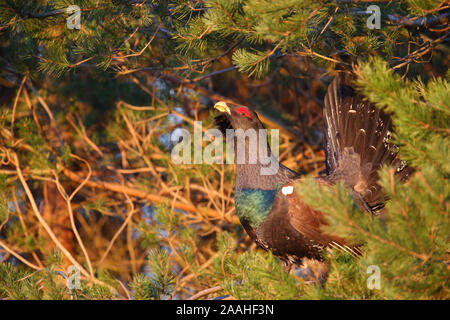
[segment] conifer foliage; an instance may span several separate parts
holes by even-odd
[[[450,113],[448,1],[434,0],[378,1],[322,0],[170,0],[72,0],[0,0],[0,299],[166,299],[222,297],[240,299],[449,299],[449,283],[449,150]],[[233,198],[233,166],[221,164],[174,164],[171,159],[171,133],[182,128],[194,132],[194,120],[201,120],[204,130],[213,127],[211,107],[216,100],[232,101],[255,108],[266,127],[280,129],[280,161],[305,175],[305,181],[294,188],[309,205],[328,214],[328,230],[361,243],[361,258],[333,249],[323,253],[330,266],[327,282],[321,287],[304,279],[304,268],[286,273],[278,258],[255,247],[242,229],[235,214]],[[356,75],[355,88],[379,108],[391,114],[395,131],[390,139],[397,145],[402,159],[416,170],[407,181],[397,181],[393,168],[380,168],[380,183],[389,197],[383,219],[359,211],[343,184],[330,188],[316,185],[313,178],[326,169],[321,145],[323,95],[337,69],[352,70]],[[72,19],[78,12],[80,25],[74,27]],[[72,281],[79,271],[80,283]]]

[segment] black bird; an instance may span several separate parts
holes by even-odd
[[[300,265],[306,261],[323,261],[322,251],[327,247],[335,247],[360,255],[359,247],[351,244],[345,239],[323,232],[320,227],[326,223],[324,214],[305,205],[293,189],[294,185],[302,176],[278,162],[279,168],[274,174],[268,175],[261,174],[261,168],[267,168],[267,162],[262,163],[259,157],[252,163],[252,153],[261,151],[248,139],[243,139],[245,158],[242,164],[236,163],[235,207],[242,225],[251,238],[261,247],[272,252],[281,259],[288,271],[292,265]],[[324,120],[324,131],[327,175],[316,178],[317,183],[331,185],[341,180],[351,189],[356,204],[365,210],[375,215],[380,214],[387,199],[378,183],[378,169],[385,164],[395,166],[399,175],[404,178],[412,171],[397,157],[397,147],[388,142],[392,129],[390,117],[357,94],[351,85],[353,75],[340,73],[329,86],[325,97]],[[214,108],[221,112],[215,119],[217,127],[225,134],[227,129],[258,130],[264,128],[257,114],[247,107],[219,101]],[[261,146],[274,158],[266,141],[262,141]],[[320,274],[318,280],[323,282],[325,274]],[[264,136],[257,136],[257,147],[260,139],[268,137]],[[238,146],[237,138],[235,137],[235,154]]]

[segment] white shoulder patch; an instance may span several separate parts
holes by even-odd
[[[294,190],[293,186],[286,186],[281,189],[283,190],[281,190],[284,195],[288,195],[293,193],[293,188]]]

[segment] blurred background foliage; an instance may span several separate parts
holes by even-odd
[[[171,1],[131,0],[39,1],[0,0],[0,297],[6,299],[174,299],[186,298],[265,299],[448,299],[449,279],[448,255],[449,141],[449,2],[438,0],[374,1],[318,0],[189,0]],[[233,194],[234,176],[233,165],[174,165],[170,159],[171,133],[182,127],[192,132],[194,120],[203,120],[203,130],[213,127],[212,105],[220,99],[254,107],[268,128],[280,129],[280,160],[290,168],[312,176],[323,173],[325,167],[321,141],[323,96],[337,69],[354,70],[358,76],[357,88],[379,107],[392,112],[396,129],[395,139],[403,158],[418,169],[407,185],[395,181],[389,167],[382,171],[382,183],[390,196],[388,221],[378,221],[354,208],[349,194],[340,186],[330,190],[321,190],[308,178],[298,191],[313,205],[330,214],[330,229],[363,241],[365,254],[359,260],[335,251],[324,253],[331,266],[329,280],[322,288],[303,280],[298,272],[285,273],[278,259],[256,247],[242,229],[234,212]],[[382,271],[381,290],[367,289],[367,266],[378,265]],[[373,3],[380,7],[381,29],[368,29],[366,8]],[[81,10],[80,29],[68,29],[66,7],[77,4]],[[66,284],[70,264],[80,268],[82,288],[71,291]]]

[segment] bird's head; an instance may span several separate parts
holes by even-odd
[[[220,101],[215,104],[214,108],[220,112],[215,118],[215,122],[220,131],[224,134],[226,133],[226,129],[233,129],[235,130],[240,129],[244,130],[253,129],[255,130],[264,129],[263,125],[255,112],[245,106]]]

